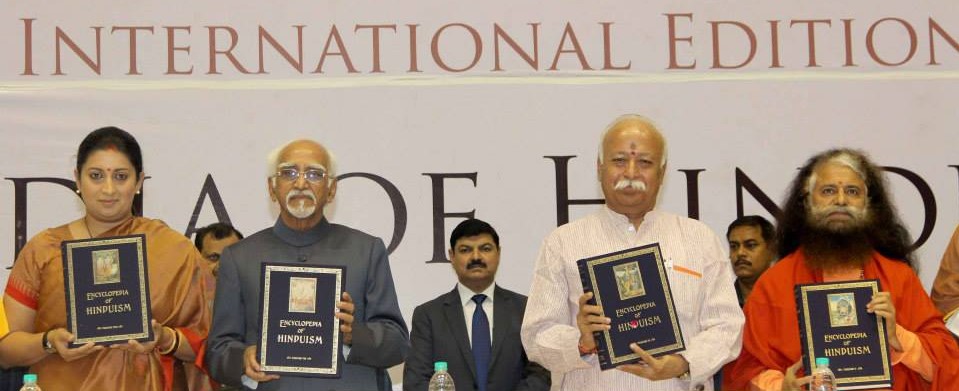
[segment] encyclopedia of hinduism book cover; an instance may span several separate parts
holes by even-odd
[[[594,292],[590,304],[601,306],[604,316],[612,319],[610,330],[594,332],[601,369],[606,370],[625,364],[635,363],[642,359],[629,348],[630,343],[636,343],[649,354],[655,357],[686,350],[659,244],[654,243],[647,245],[583,259],[577,262],[585,292]]]
[[[270,373],[312,377],[340,377],[341,362],[340,319],[335,317],[336,307],[342,294],[345,271],[344,267],[280,263],[263,263],[261,273],[261,285],[260,304],[261,308],[260,331],[261,336],[257,351],[257,356],[264,372]]]
[[[152,317],[146,251],[145,235],[137,235],[65,241],[61,244],[67,317],[67,328],[75,337],[72,347],[92,342],[99,345],[110,345],[135,340],[142,342],[153,341],[154,333],[151,324]]]
[[[811,374],[816,357],[825,357],[829,359],[829,365],[837,380],[837,390],[892,388],[892,365],[888,348],[885,324],[877,315],[867,312],[866,306],[880,290],[878,279],[810,284],[803,284],[795,286],[803,363],[806,374]]]

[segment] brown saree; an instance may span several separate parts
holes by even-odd
[[[98,237],[145,234],[151,300],[153,317],[160,324],[176,328],[186,338],[180,343],[190,343],[194,351],[199,353],[208,333],[210,318],[206,295],[207,269],[200,267],[202,257],[189,240],[159,220],[135,217],[102,234]],[[30,371],[38,374],[39,384],[45,391],[95,391],[170,390],[172,381],[172,359],[155,353],[140,354],[119,350],[107,349],[67,363],[57,354],[52,354],[31,366]],[[66,326],[66,315],[63,274],[60,245],[62,241],[74,239],[69,224],[43,231],[29,241],[18,256],[8,280],[5,294],[36,311],[33,333]]]

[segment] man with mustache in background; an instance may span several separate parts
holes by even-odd
[[[743,350],[739,358],[724,369],[724,390],[752,390],[797,391],[810,382],[810,376],[796,375],[801,363],[801,348],[794,287],[799,284],[871,279],[879,279],[881,291],[861,305],[884,321],[893,370],[893,391],[917,390],[952,391],[959,383],[957,361],[959,348],[943,324],[942,316],[933,304],[912,267],[914,260],[912,242],[891,201],[881,170],[861,152],[848,149],[834,149],[819,154],[809,159],[792,182],[777,230],[780,260],[760,277],[745,305],[746,323],[743,333]]]
[[[332,201],[336,193],[335,161],[325,147],[311,140],[295,140],[270,155],[271,174],[266,182],[271,199],[279,204],[280,215],[273,227],[262,230],[225,249],[221,256],[212,326],[207,345],[206,363],[212,377],[219,382],[245,389],[297,391],[315,390],[386,391],[392,386],[386,369],[403,361],[409,347],[407,327],[400,312],[385,246],[381,239],[341,225],[330,223],[323,214],[324,207]],[[261,266],[262,262],[285,262],[293,264],[315,264],[345,267],[342,298],[337,304],[343,350],[339,359],[342,363],[340,378],[323,378],[268,374],[262,371],[256,357],[256,345],[260,339],[258,322],[262,315],[259,303]]]
[[[559,389],[563,391],[674,391],[713,390],[712,377],[725,363],[738,356],[743,316],[734,291],[734,277],[722,239],[702,222],[654,209],[666,169],[667,159],[666,140],[655,125],[647,118],[637,115],[625,115],[616,119],[602,135],[598,157],[597,174],[606,202],[603,208],[587,216],[555,229],[543,242],[537,262],[522,330],[522,339],[531,360],[538,362],[562,379]],[[636,364],[621,365],[615,370],[601,371],[593,331],[610,330],[611,318],[599,306],[586,304],[593,294],[584,294],[576,262],[582,259],[650,244],[659,243],[687,350],[654,358],[634,343],[630,348],[643,360]]]
[[[459,281],[453,290],[415,308],[412,319],[411,339],[412,349],[404,368],[403,391],[426,391],[437,361],[446,361],[458,391],[547,391],[550,387],[550,373],[537,364],[529,361],[520,342],[520,328],[527,301],[526,296],[502,288],[494,283],[501,253],[499,237],[494,228],[487,223],[477,219],[466,219],[451,232],[449,255],[451,265]]]
[[[752,290],[755,283],[763,272],[768,269],[775,257],[775,228],[770,222],[761,216],[753,215],[747,215],[734,220],[728,227],[726,236],[729,243],[729,257],[737,278],[735,285],[740,307],[744,306],[746,300]]]

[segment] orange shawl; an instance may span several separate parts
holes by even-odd
[[[740,357],[726,366],[723,372],[723,390],[749,390],[751,379],[768,369],[783,372],[801,357],[799,330],[794,295],[794,286],[798,284],[822,282],[822,273],[805,266],[803,251],[799,250],[781,260],[763,274],[757,282],[744,308],[746,319],[743,337],[743,347]],[[905,263],[893,261],[875,252],[864,268],[864,279],[880,279],[881,289],[890,292],[895,306],[898,325],[916,334],[930,358],[937,366],[931,385],[903,364],[893,365],[894,382],[893,390],[900,391],[913,390],[954,391],[959,383],[959,346],[945,327],[941,315],[927,295],[914,271]]]
[[[153,317],[161,324],[175,328],[182,333],[195,352],[199,353],[208,333],[210,318],[205,291],[204,269],[200,267],[202,257],[189,240],[160,221],[136,217],[100,235],[102,237],[145,233],[152,312]],[[123,351],[108,349],[68,363],[55,353],[32,365],[30,372],[38,374],[39,384],[45,391],[96,391],[169,390],[172,382],[172,359],[155,354],[135,354]],[[7,282],[6,294],[26,306],[35,310],[34,333],[66,326],[66,312],[60,242],[73,239],[68,224],[43,231],[29,241],[18,256]]]
[[[945,316],[949,316],[959,309],[959,227],[958,225],[943,255],[938,273],[934,281],[931,296],[932,300],[938,308]]]

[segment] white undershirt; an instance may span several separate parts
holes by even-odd
[[[476,309],[476,305],[472,298],[476,293],[471,290],[460,283],[457,283],[457,288],[461,299],[461,303],[463,307],[463,312],[469,340],[472,345],[472,325],[474,313]],[[493,321],[493,295],[495,284],[491,284],[481,293],[487,296],[482,305],[488,320],[490,335],[490,341],[492,341]]]

